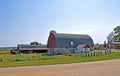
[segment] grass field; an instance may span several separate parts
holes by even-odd
[[[109,59],[120,58],[120,51],[117,51],[117,52],[109,54],[97,56],[85,57],[80,57],[82,56],[77,57],[71,56],[59,55],[55,55],[39,54],[20,54],[16,55],[4,54],[0,54],[0,67],[9,67],[24,66],[29,66],[44,65],[59,64],[73,63],[82,62],[87,62],[91,61],[104,60]]]
[[[3,54],[10,54],[10,50],[0,50],[0,55]]]

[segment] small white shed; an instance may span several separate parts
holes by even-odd
[[[81,44],[77,46],[75,50],[75,52],[86,52],[90,51],[90,46],[89,46],[86,44]]]

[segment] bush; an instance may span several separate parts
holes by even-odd
[[[94,50],[103,50],[104,48],[103,47],[99,45],[95,45],[94,48]]]
[[[1,63],[3,61],[1,57],[0,60]]]

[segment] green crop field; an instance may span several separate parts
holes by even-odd
[[[102,55],[94,56],[86,57],[76,56],[72,55],[72,56],[59,55],[55,55],[39,54],[17,54],[13,55],[9,54],[0,54],[0,67],[9,67],[24,66],[32,66],[41,65],[45,65],[60,64],[75,63],[82,62],[86,62],[93,61],[102,60],[111,59],[120,58],[120,51],[118,51],[113,53]]]
[[[0,55],[3,54],[10,54],[10,50],[0,50]]]

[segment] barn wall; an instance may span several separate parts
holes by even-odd
[[[50,48],[56,48],[57,46],[55,35],[51,33],[48,39],[47,47]]]
[[[71,53],[75,51],[74,50],[73,48],[49,48],[48,50],[48,54],[62,54],[66,53],[71,52]]]

